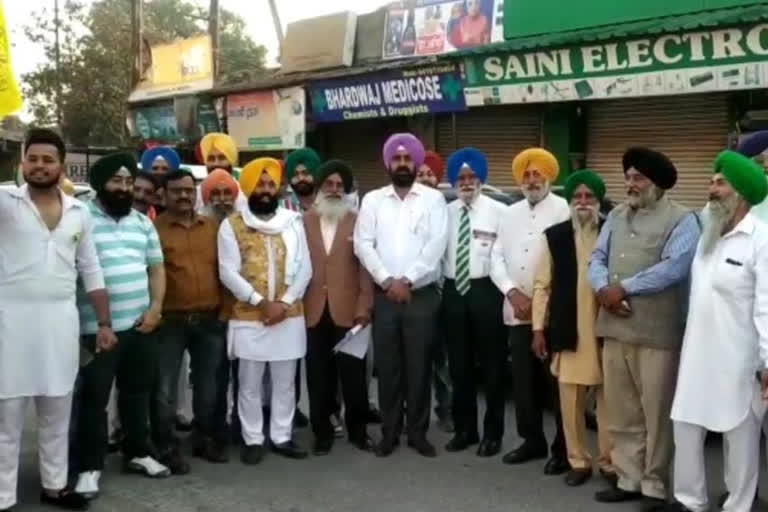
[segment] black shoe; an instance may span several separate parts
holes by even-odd
[[[662,512],[692,512],[692,511],[679,502],[675,502],[671,503],[667,503],[661,508],[654,509]],[[718,508],[722,508],[722,505],[718,505]]]
[[[503,463],[513,465],[525,463],[532,460],[547,458],[548,452],[546,445],[538,448],[527,442],[524,442],[521,446],[505,455],[502,459]]]
[[[265,450],[263,445],[247,445],[242,447],[241,454],[241,460],[243,464],[248,465],[256,465],[260,463],[263,459],[265,454]]]
[[[354,445],[358,450],[366,452],[374,452],[376,448],[376,445],[368,435],[358,438],[350,439],[350,443]]]
[[[375,455],[378,457],[387,457],[391,455],[399,445],[399,437],[385,436],[378,444],[375,449]]]
[[[465,450],[469,447],[473,445],[478,444],[479,440],[479,436],[476,434],[470,435],[462,433],[456,433],[454,436],[445,447],[446,451],[451,452],[457,452]]]
[[[366,423],[371,424],[382,424],[382,416],[380,411],[374,406],[370,404],[367,414],[366,419]]]
[[[294,415],[293,424],[294,429],[303,429],[308,427],[310,422],[307,416],[297,407]]]
[[[602,468],[599,470],[602,478],[613,487],[616,487],[618,484],[618,476],[616,472],[612,471],[608,471]]]
[[[4,509],[1,509],[0,512],[14,512],[13,509],[14,508],[8,508]]]
[[[165,466],[170,470],[172,475],[186,475],[191,471],[191,467],[183,458],[178,450],[179,449],[172,449],[164,455],[157,459],[161,464]]]
[[[272,445],[272,451],[284,457],[297,460],[304,459],[308,457],[307,451],[301,448],[292,440],[286,442]]]
[[[413,449],[423,457],[433,458],[437,456],[436,450],[432,444],[425,438],[421,438],[417,439],[408,441],[408,446]]]
[[[210,438],[205,438],[196,444],[193,450],[193,456],[196,457],[201,458],[215,464],[223,464],[229,462],[229,458],[227,452],[226,447]]]
[[[329,454],[332,448],[334,443],[334,439],[333,438],[329,439],[317,439],[314,444],[312,452],[314,456],[325,456]]]
[[[560,475],[565,473],[571,470],[570,463],[566,460],[559,457],[552,456],[547,462],[544,468],[544,474],[550,476]]]
[[[595,493],[595,500],[602,503],[616,503],[632,501],[636,501],[644,498],[640,492],[632,492],[626,491],[617,487],[614,487]]]
[[[501,449],[501,441],[493,440],[483,440],[478,448],[477,452],[477,456],[486,458],[495,456],[500,453]]]
[[[50,496],[42,490],[40,497],[41,503],[53,506],[61,509],[70,510],[87,510],[89,507],[89,502],[85,497],[70,490],[65,489],[58,492],[56,496]]]
[[[575,487],[580,486],[587,482],[592,476],[592,469],[571,469],[567,474],[565,478],[565,482],[567,486]]]

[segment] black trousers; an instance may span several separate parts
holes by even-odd
[[[505,399],[505,369],[507,356],[506,331],[503,320],[503,295],[489,278],[471,280],[470,290],[463,296],[457,292],[454,280],[446,280],[443,288],[442,323],[446,337],[453,388],[453,418],[457,433],[462,433],[472,436],[478,435],[477,382],[481,382],[485,393],[486,407],[483,430],[483,439],[501,441],[504,431]],[[475,375],[478,368],[481,375]]]
[[[556,426],[556,435],[551,447],[551,455],[567,461],[567,452],[563,430],[558,390],[556,380],[549,370],[550,361],[542,361],[535,357],[532,350],[533,333],[531,325],[510,326],[510,352],[513,364],[514,395],[518,435],[535,447],[546,447],[547,443],[543,428],[543,412],[547,405],[551,405],[555,416]]]
[[[436,286],[432,285],[412,292],[411,302],[407,304],[398,304],[391,302],[383,291],[377,290],[374,297],[374,313],[373,334],[375,366],[378,374],[379,400],[382,416],[382,429],[384,437],[398,437],[403,431],[403,410],[405,406],[407,417],[408,438],[412,440],[424,438],[429,427],[431,395],[431,378],[438,311],[440,299]]]
[[[310,420],[315,438],[319,440],[330,440],[335,436],[330,420],[330,415],[335,412],[336,404],[337,380],[341,380],[341,387],[345,408],[345,422],[350,441],[365,440],[368,404],[365,359],[359,359],[344,353],[333,354],[333,348],[345,335],[349,328],[336,326],[333,321],[327,306],[318,324],[307,330],[307,352],[305,360],[307,376],[310,407]]]

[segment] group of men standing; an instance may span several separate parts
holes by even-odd
[[[190,472],[174,433],[179,374],[185,350],[190,356],[194,419],[192,454],[214,463],[226,463],[229,438],[242,440],[241,461],[258,465],[268,451],[299,460],[309,453],[294,441],[301,361],[305,359],[315,457],[330,454],[338,433],[333,421],[343,407],[348,440],[360,450],[390,457],[405,433],[408,446],[426,458],[438,453],[428,439],[434,379],[441,427],[454,433],[445,451],[458,452],[475,445],[480,458],[499,455],[503,440],[507,360],[511,359],[519,445],[502,458],[509,465],[547,458],[544,474],[565,475],[566,485],[579,486],[591,478],[594,464],[610,485],[595,496],[601,503],[642,499],[644,510],[707,510],[702,448],[707,429],[725,434],[727,511],[748,510],[756,489],[760,425],[765,411],[768,351],[768,228],[749,211],[768,196],[768,181],[755,161],[727,150],[714,163],[708,206],[700,216],[668,198],[678,173],[667,156],[646,148],[629,148],[622,159],[628,198],[604,217],[601,212],[606,186],[597,173],[576,171],[564,181],[563,198],[551,192],[560,172],[557,159],[545,149],[531,148],[515,156],[511,170],[525,198],[509,207],[481,193],[489,171],[485,155],[465,147],[444,162],[411,133],[396,133],[383,144],[382,159],[392,184],[366,194],[357,212],[352,168],[340,160],[322,161],[312,149],[291,153],[285,161],[257,158],[236,173],[237,147],[226,134],[207,134],[200,147],[210,175],[199,186],[171,149],[146,151],[140,172],[132,154],[103,156],[90,170],[95,199],[85,205],[59,190],[65,150],[60,137],[46,130],[30,130],[24,145],[24,186],[0,197],[0,228],[10,242],[0,250],[0,512],[15,505],[19,447],[27,401],[37,407],[43,502],[69,509],[83,509],[98,495],[107,447],[107,403],[115,381],[125,470],[154,478]],[[334,350],[342,338],[371,324],[382,434],[375,443],[366,430],[371,417],[366,359]],[[597,457],[588,449],[585,412],[594,397],[599,428]],[[553,404],[557,434],[549,446],[543,428],[544,410]],[[436,187],[444,171],[458,198],[450,204]],[[486,397],[482,429],[478,423],[478,387]],[[676,448],[674,493],[667,487]]]

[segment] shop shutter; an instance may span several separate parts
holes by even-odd
[[[541,107],[534,105],[501,105],[474,108],[462,113],[456,113],[456,140],[454,141],[451,115],[440,115],[437,121],[437,150],[446,158],[459,147],[475,147],[486,154],[489,164],[489,174],[488,183],[494,186],[506,189],[516,186],[511,171],[512,160],[520,151],[540,144],[540,117]]]
[[[620,201],[626,197],[622,164],[623,153],[629,146],[646,146],[664,153],[672,160],[678,170],[678,182],[669,196],[690,207],[701,207],[707,200],[707,193],[714,157],[727,146],[728,124],[728,96],[724,94],[692,95],[590,102],[587,106],[588,118],[587,167],[598,171],[606,181],[609,198]]]

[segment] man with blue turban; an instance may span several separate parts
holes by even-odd
[[[764,130],[750,135],[738,146],[738,152],[757,161],[761,161],[766,174],[768,174],[768,130]],[[764,222],[768,222],[768,199],[752,207],[750,214]]]
[[[488,167],[485,155],[474,148],[464,148],[454,153],[448,160],[447,173],[450,183],[456,190],[458,199],[448,205],[448,244],[443,259],[443,275],[445,279],[443,288],[442,323],[444,325],[453,387],[453,415],[455,435],[445,448],[450,452],[460,451],[480,442],[478,429],[477,390],[475,384],[475,368],[479,365],[486,402],[482,441],[477,451],[479,457],[492,457],[500,452],[504,429],[505,396],[504,375],[507,357],[506,336],[502,314],[504,297],[490,278],[492,247],[497,240],[504,209],[503,204],[481,194],[481,186],[487,181]]]
[[[156,175],[162,176],[168,173],[179,169],[181,163],[181,159],[176,151],[169,147],[159,146],[147,150],[142,154],[141,161],[142,171]]]

